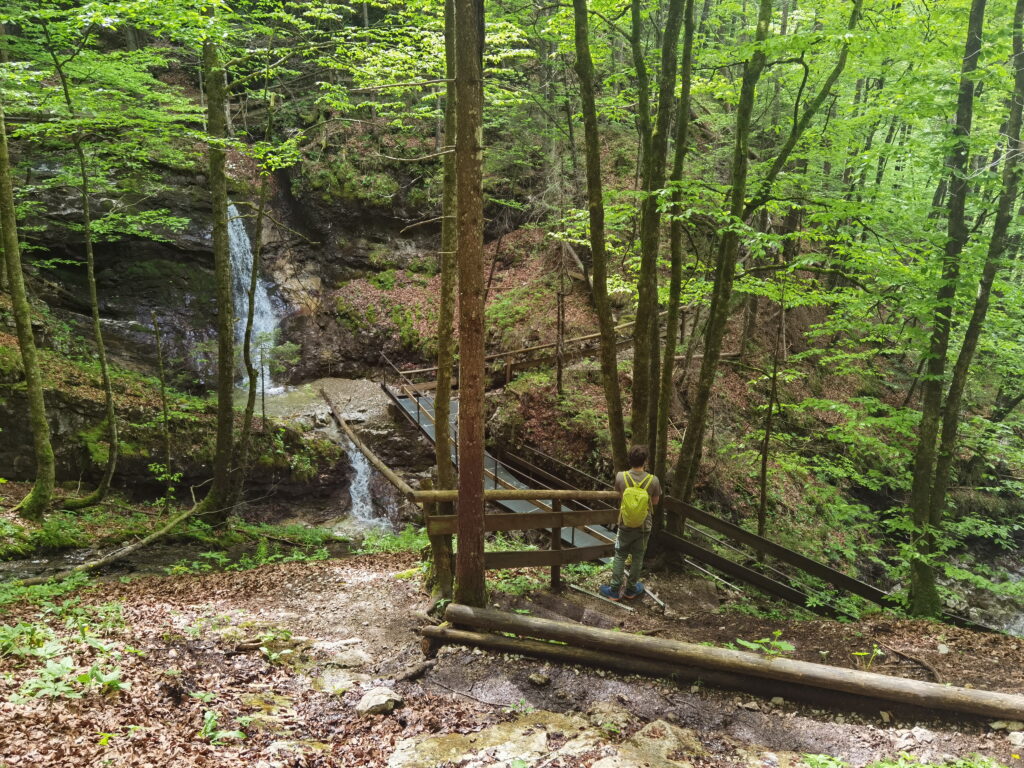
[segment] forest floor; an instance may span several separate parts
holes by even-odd
[[[890,710],[853,712],[823,703],[801,703],[611,673],[458,647],[446,647],[426,670],[415,629],[425,623],[426,597],[419,587],[419,564],[412,554],[376,554],[320,562],[276,564],[240,572],[113,578],[74,594],[9,606],[0,640],[0,766],[270,766],[567,768],[572,767],[837,765],[800,757],[826,754],[858,766],[907,754],[923,762],[940,763],[979,754],[1009,765],[1021,764],[1020,733],[992,729],[988,721]],[[603,625],[716,645],[779,635],[796,647],[792,657],[920,679],[1012,692],[1024,691],[1024,640],[885,616],[859,622],[767,620],[720,607],[715,588],[688,575],[655,574],[647,582],[671,608],[665,615],[648,599],[633,614],[582,595],[492,593],[500,607],[548,615],[553,599],[578,602]],[[358,716],[355,706],[369,689],[387,685],[405,702],[391,714]],[[32,694],[47,684],[55,693],[37,698]]]

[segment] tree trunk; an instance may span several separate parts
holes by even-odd
[[[720,238],[708,323],[705,332],[704,355],[698,380],[696,396],[675,470],[674,485],[676,495],[688,502],[692,496],[701,454],[701,443],[707,411],[729,315],[732,290],[739,245],[739,233],[732,228]],[[751,200],[746,200],[748,161],[747,154],[751,116],[757,82],[766,64],[766,54],[759,48],[744,65],[744,73],[736,119],[736,140],[733,161],[733,180],[731,192],[730,214],[737,223],[745,221],[769,199],[772,187],[813,118],[821,108],[845,67],[850,43],[844,42],[835,64],[817,93],[799,118],[795,117],[789,134]],[[767,38],[771,14],[771,2],[760,0],[756,41],[763,43]],[[847,27],[849,31],[855,29],[860,19],[863,0],[854,0]]]
[[[664,185],[669,130],[671,123],[677,68],[678,39],[682,21],[684,0],[670,0],[663,35],[660,72],[658,80],[658,107],[655,124],[652,128],[649,103],[643,115],[644,93],[649,87],[648,74],[639,75],[644,63],[640,43],[638,0],[634,0],[632,40],[634,63],[638,71],[638,87],[642,87],[639,130],[649,132],[649,137],[642,135],[643,159],[643,196],[640,212],[640,238],[641,264],[638,282],[638,299],[634,341],[634,356],[632,414],[633,442],[648,445],[652,456],[656,455],[658,388],[660,381],[658,290],[657,268],[660,234],[660,213],[656,194]]]
[[[688,148],[691,102],[691,86],[694,32],[694,0],[686,0],[683,16],[684,32],[679,104],[677,114],[675,155],[670,179],[674,186],[672,196],[672,218],[670,226],[670,244],[671,264],[670,291],[666,324],[665,354],[661,372],[660,391],[657,401],[658,408],[657,435],[655,457],[655,474],[667,485],[668,427],[672,394],[675,354],[676,350],[682,281],[683,243],[683,223],[681,219],[683,198],[681,187],[685,159]],[[669,529],[679,533],[680,520],[669,521]],[[658,523],[662,522],[659,510]]]
[[[482,171],[483,149],[482,110],[483,106],[482,65],[484,10],[482,0],[455,0],[456,118],[457,240],[459,306],[460,368],[458,547],[456,567],[456,599],[470,605],[484,605],[486,601],[483,542],[484,412],[484,372],[483,225]]]
[[[1010,719],[1024,719],[1024,696],[964,688],[815,663],[639,635],[577,624],[451,604],[445,611],[446,620],[457,627],[467,626],[479,630],[489,630],[564,643],[573,648],[584,648],[613,653],[624,657],[655,660],[673,665],[692,666],[883,699],[917,706]]]
[[[594,75],[589,43],[589,24],[586,0],[573,0],[575,23],[576,72],[579,78],[585,139],[588,207],[590,230],[590,244],[593,267],[592,291],[600,332],[600,362],[603,387],[606,401],[613,462],[616,470],[627,469],[627,449],[618,374],[614,325],[607,290],[607,260],[599,136],[594,91]]]
[[[24,284],[7,138],[5,114],[2,100],[0,100],[0,235],[2,239],[5,266],[25,380],[36,467],[36,478],[32,489],[16,508],[21,517],[35,521],[41,520],[49,507],[55,487],[55,462],[50,437],[50,430],[46,415],[41,374],[31,324],[31,310]]]
[[[207,100],[207,131],[210,138],[208,160],[213,226],[212,239],[217,305],[218,365],[217,376],[217,430],[211,490],[199,505],[197,512],[218,525],[226,521],[232,488],[231,476],[234,454],[234,314],[232,298],[232,270],[230,262],[228,235],[228,200],[223,141],[226,137],[224,69],[217,44],[209,40],[203,44],[203,66]]]
[[[960,273],[960,256],[969,238],[965,211],[970,182],[966,174],[969,158],[969,140],[973,122],[974,78],[981,47],[986,0],[972,0],[960,81],[953,137],[954,142],[946,162],[948,170],[948,196],[947,241],[942,260],[942,282],[937,292],[925,374],[922,384],[922,414],[914,460],[910,503],[912,519],[916,527],[916,556],[911,565],[910,610],[914,615],[935,616],[942,610],[935,579],[934,565],[931,561],[934,541],[934,532],[931,517],[931,500],[936,468],[936,445],[943,405],[943,388],[951,330],[951,321]]]
[[[727,321],[739,244],[739,234],[733,226],[721,235],[717,254],[713,288],[705,336],[704,352],[698,380],[696,396],[685,432],[674,475],[673,494],[685,502],[692,498],[707,410]],[[766,63],[766,55],[762,46],[768,35],[772,6],[771,0],[760,0],[756,40],[759,44],[750,59],[745,62],[739,102],[737,107],[734,151],[733,156],[730,214],[736,222],[742,221],[745,208],[747,182],[749,133],[756,86]]]
[[[95,267],[89,175],[87,161],[80,134],[76,134],[71,140],[78,161],[81,190],[82,224],[92,327],[100,370],[103,389],[108,442],[108,455],[104,473],[96,489],[85,497],[63,501],[63,506],[71,510],[89,507],[103,500],[109,490],[117,464],[119,445],[117,422],[111,381],[100,317]],[[77,117],[68,79],[56,51],[52,48],[47,48],[60,82],[65,103],[72,120]],[[48,30],[45,38],[50,41]]]
[[[457,229],[456,159],[453,150],[456,140],[455,41],[454,0],[445,0],[445,24],[446,76],[444,116],[444,144],[447,151],[443,159],[442,221],[440,251],[441,287],[438,323],[437,383],[434,400],[435,412],[435,457],[439,489],[452,489],[456,487],[455,471],[451,457],[450,424],[451,385],[454,363],[455,346],[453,329],[455,308]],[[452,594],[452,574],[450,565],[444,569],[437,559],[449,557],[451,550],[451,537],[442,537],[444,541],[432,541],[435,573],[443,580],[437,584],[441,596],[450,598]],[[440,504],[440,514],[453,514],[454,506],[450,501]]]

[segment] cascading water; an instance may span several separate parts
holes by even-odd
[[[349,488],[351,502],[350,513],[351,517],[364,523],[378,525],[387,525],[387,520],[376,515],[372,501],[370,486],[372,471],[371,466],[361,451],[351,441],[345,440],[346,452],[354,472]]]
[[[236,320],[236,342],[243,343],[249,302],[248,293],[252,276],[253,255],[249,238],[239,213],[234,204],[228,204],[228,231],[229,251],[232,269],[232,285],[233,303]],[[270,350],[274,346],[279,324],[279,319],[271,301],[267,284],[262,278],[257,278],[251,340],[252,359],[259,373],[260,385],[268,392],[272,391],[268,359]]]

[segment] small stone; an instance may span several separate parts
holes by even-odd
[[[1008,739],[1011,746],[1018,747],[1024,747],[1024,732],[1020,731],[1014,731],[1009,734]]]
[[[889,724],[891,721],[891,713],[887,711],[880,711],[880,718],[884,724]]]
[[[939,643],[937,647],[938,653],[943,655],[951,653],[947,644]]]
[[[535,685],[540,686],[545,686],[551,683],[550,676],[540,673],[534,673],[528,676],[529,681]]]
[[[404,704],[403,699],[396,692],[384,687],[378,687],[370,690],[363,696],[355,708],[357,713],[361,716],[373,714],[385,714]]]
[[[1011,731],[1024,731],[1024,722],[1018,721],[1006,721],[1006,730]]]
[[[740,704],[741,707],[748,710],[757,711],[761,710],[759,704],[755,701],[749,701]]]
[[[696,685],[691,685],[690,690],[690,694],[695,694],[700,692],[700,686],[695,684]]]
[[[1005,730],[1009,727],[1007,721],[1001,720],[989,723],[990,729],[995,730]]]
[[[782,696],[771,697],[770,703],[776,706],[780,706],[785,704],[785,700]]]

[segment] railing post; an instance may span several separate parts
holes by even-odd
[[[552,565],[551,572],[551,588],[553,592],[558,592],[561,588],[561,582],[560,565]],[[561,526],[552,529],[552,536],[551,547],[552,551],[561,551]],[[552,499],[552,512],[561,513],[561,501],[558,499]]]

